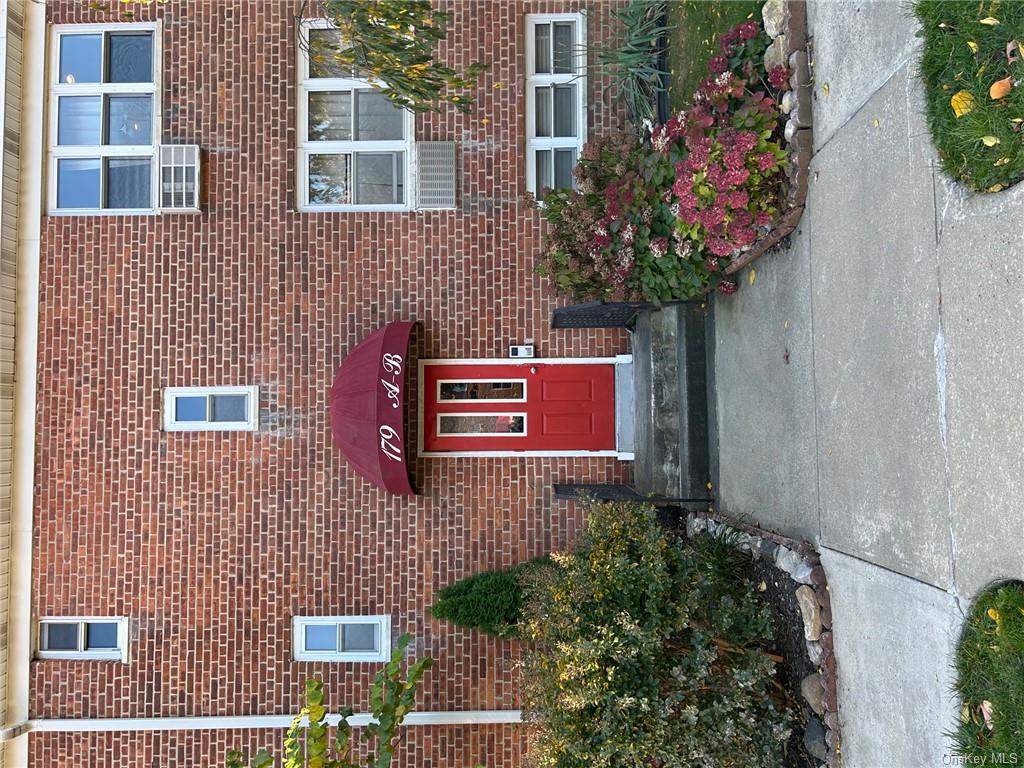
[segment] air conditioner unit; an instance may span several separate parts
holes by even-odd
[[[160,179],[160,192],[159,207],[166,211],[199,211],[200,163],[200,153],[198,145],[162,145],[159,149]]]

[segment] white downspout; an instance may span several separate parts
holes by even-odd
[[[9,622],[7,721],[16,728],[29,720],[29,666],[31,657],[32,565],[35,435],[40,239],[42,212],[42,174],[44,162],[44,135],[45,3],[26,1],[22,69],[22,106],[17,274],[17,287],[14,409],[14,445],[12,490],[11,559]],[[26,768],[28,764],[28,736],[26,732],[8,742],[3,749],[7,768]]]

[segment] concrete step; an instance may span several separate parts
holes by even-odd
[[[616,420],[616,448],[621,453],[630,453],[634,451],[635,439],[635,432],[634,421],[635,415],[633,363],[620,362],[615,365],[615,398]]]
[[[708,413],[705,343],[705,310],[697,303],[666,306],[659,310],[644,312],[638,317],[633,336],[634,410],[635,440],[634,481],[639,492],[671,497],[701,498],[706,496],[709,476]]]

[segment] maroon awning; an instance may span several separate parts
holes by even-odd
[[[330,398],[330,420],[334,441],[356,471],[375,485],[391,493],[406,495],[415,495],[409,479],[404,423],[406,398],[405,385],[409,340],[415,322],[392,322],[380,328],[351,350],[335,375]]]

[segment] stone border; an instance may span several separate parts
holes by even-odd
[[[725,274],[734,275],[776,246],[796,229],[803,213],[808,190],[811,157],[813,152],[811,78],[807,48],[807,23],[806,0],[768,0],[762,8],[764,28],[774,40],[765,55],[765,69],[778,64],[787,64],[792,73],[789,82],[790,90],[785,93],[780,106],[782,113],[788,116],[784,132],[784,140],[789,150],[790,163],[786,171],[785,195],[786,209],[776,219],[765,234],[748,250],[742,253],[725,268]]]
[[[736,537],[739,548],[750,553],[754,558],[772,561],[777,569],[788,575],[794,586],[794,593],[803,618],[805,643],[809,661],[819,671],[808,676],[801,682],[801,691],[804,702],[811,712],[803,739],[806,750],[826,768],[841,768],[841,749],[838,710],[838,686],[836,661],[833,648],[831,603],[826,575],[817,553],[807,543],[782,536],[733,520],[723,521],[705,512],[690,512],[687,517],[686,529],[688,537],[704,531],[717,537],[727,533]]]

